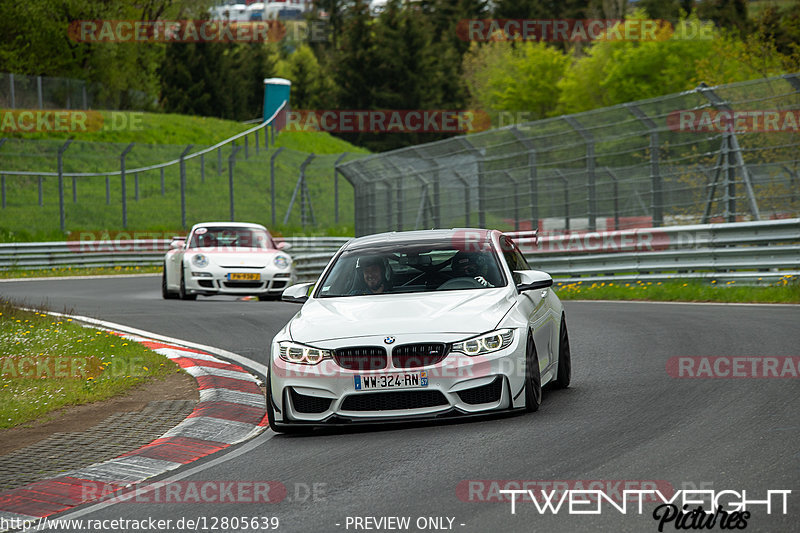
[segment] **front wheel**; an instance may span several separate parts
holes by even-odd
[[[541,380],[538,357],[532,334],[529,330],[528,335],[526,351],[525,376],[525,405],[526,411],[531,412],[537,411],[542,401],[542,393]]]
[[[182,270],[181,276],[179,292],[179,296],[181,300],[196,300],[197,296],[196,294],[187,294],[185,286],[185,278]]]
[[[565,316],[562,316],[559,338],[559,351],[557,376],[554,385],[557,388],[566,388],[570,385],[571,377],[571,354],[567,326]]]

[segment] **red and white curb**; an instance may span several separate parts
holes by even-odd
[[[200,350],[184,347],[138,335],[117,333],[171,359],[197,380],[200,400],[190,415],[182,422],[149,444],[115,458],[72,471],[55,478],[36,482],[0,494],[0,518],[8,522],[32,521],[64,511],[177,468],[256,436],[268,426],[265,398],[255,377],[243,368]],[[84,488],[99,486],[104,488],[100,495]]]

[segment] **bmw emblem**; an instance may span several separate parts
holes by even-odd
[[[395,341],[395,337],[389,336],[384,339],[384,343],[388,345],[393,344]]]

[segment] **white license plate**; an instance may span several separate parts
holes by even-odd
[[[418,388],[423,388],[428,386],[428,379],[426,370],[419,372],[383,374],[357,375],[354,376],[354,382],[355,390],[359,391],[374,390],[388,390]]]

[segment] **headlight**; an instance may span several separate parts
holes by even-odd
[[[201,254],[197,254],[192,257],[192,262],[194,266],[201,268],[208,266],[209,261],[205,255]]]
[[[283,269],[288,268],[289,264],[288,258],[284,256],[279,255],[274,258],[274,263],[278,268]]]
[[[332,358],[333,354],[332,350],[326,350],[286,341],[279,343],[279,355],[281,359],[287,362],[298,364],[316,365],[323,360]]]
[[[513,342],[514,332],[512,329],[503,329],[459,342],[453,343],[451,352],[460,352],[470,356],[475,356],[490,353],[501,350],[509,346]]]

